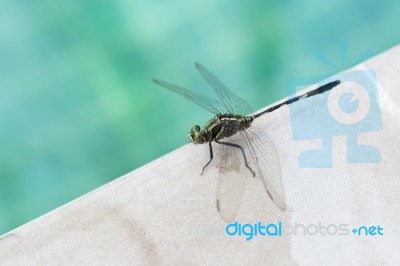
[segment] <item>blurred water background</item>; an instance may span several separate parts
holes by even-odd
[[[256,110],[286,96],[286,83],[289,78],[334,73],[357,63],[365,52],[374,55],[399,43],[400,37],[396,25],[400,24],[400,1],[316,1],[183,1],[65,0],[51,1],[1,0],[0,5],[0,235],[12,229],[187,143],[187,132],[194,123],[203,124],[210,118],[210,114],[183,98],[152,83],[151,78],[156,77],[189,87],[199,92],[212,95],[211,91],[195,70],[193,62],[199,61],[204,64],[235,92],[245,98]],[[315,54],[323,54],[332,64],[325,64],[316,58]]]

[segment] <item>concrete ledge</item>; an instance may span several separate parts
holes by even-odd
[[[215,207],[217,172],[215,162],[202,177],[199,173],[208,158],[207,146],[186,145],[156,160],[5,235],[0,238],[0,265],[151,265],[163,264],[172,265],[235,265],[239,264],[258,265],[338,265],[343,264],[400,265],[400,259],[400,165],[399,135],[400,129],[400,45],[359,65],[354,69],[374,69],[377,75],[381,117],[383,127],[381,131],[359,134],[358,141],[378,147],[382,156],[380,164],[348,164],[346,158],[346,136],[333,137],[333,168],[298,168],[298,157],[301,152],[320,145],[319,140],[293,141],[289,110],[286,106],[268,115],[263,116],[255,123],[269,134],[279,152],[288,211],[280,212],[268,199],[259,180],[253,179],[248,182],[237,220],[242,223],[253,223],[260,221],[271,223],[281,221],[284,226],[297,224],[310,225],[348,224],[350,228],[364,226],[383,226],[383,236],[338,235],[285,234],[279,237],[255,237],[247,242],[243,236],[228,236],[225,232],[225,224],[220,218]],[[322,105],[317,98],[311,99],[303,105]]]

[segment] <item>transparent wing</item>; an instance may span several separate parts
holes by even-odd
[[[252,126],[245,130],[240,132],[240,134],[247,143],[248,147],[256,169],[256,177],[260,178],[268,195],[275,204],[282,210],[286,210],[285,193],[282,181],[281,172],[281,168],[279,160],[279,156],[275,146],[267,134],[261,129]]]
[[[197,93],[183,87],[178,86],[158,79],[153,79],[154,82],[159,85],[165,88],[175,92],[183,96],[202,107],[203,108],[208,111],[215,114],[221,114],[226,113],[226,110],[223,105],[219,101],[214,99]]]
[[[218,97],[228,112],[234,114],[238,114],[247,115],[253,112],[252,109],[247,102],[235,94],[231,91],[202,65],[198,63],[194,63],[196,67],[205,80],[209,83],[216,93]]]
[[[227,145],[227,144],[231,144],[243,146],[243,140],[238,133],[235,135],[224,139],[220,141],[221,144],[216,143],[219,153],[219,175],[217,184],[216,199],[216,207],[222,219],[226,222],[232,222],[236,217],[239,209],[241,205],[247,181],[249,179],[253,177],[252,172],[244,166],[245,164],[243,153],[239,148]]]

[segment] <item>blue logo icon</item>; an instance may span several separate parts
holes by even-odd
[[[294,79],[288,81],[288,92],[292,95],[300,88],[317,84],[322,85],[335,80],[340,80],[341,84],[336,87],[331,91],[301,101],[306,104],[307,108],[300,102],[289,105],[293,138],[297,141],[321,139],[321,145],[319,149],[305,151],[299,155],[298,162],[300,168],[328,168],[332,167],[332,139],[336,136],[347,136],[347,142],[347,163],[379,163],[381,159],[380,151],[374,146],[360,143],[358,138],[361,133],[375,132],[382,129],[382,123],[378,95],[376,74],[374,70],[370,69],[354,70],[340,73],[322,84],[317,83],[324,79],[324,76],[312,76]],[[342,58],[345,53],[342,46]],[[323,58],[319,53],[319,59]]]

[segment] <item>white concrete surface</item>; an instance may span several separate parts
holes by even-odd
[[[376,147],[380,150],[382,158],[379,163],[362,164],[349,164],[346,158],[346,136],[333,137],[333,168],[298,168],[298,157],[301,152],[320,145],[319,140],[293,141],[288,107],[284,107],[259,119],[255,124],[267,132],[275,144],[279,153],[288,210],[283,213],[271,203],[258,179],[249,179],[237,219],[241,223],[274,223],[281,221],[284,228],[300,223],[308,226],[319,223],[323,226],[344,224],[349,230],[362,226],[382,226],[384,235],[357,236],[350,232],[346,235],[310,235],[285,233],[281,236],[256,236],[248,242],[244,236],[228,236],[225,232],[226,223],[222,221],[215,207],[218,162],[213,162],[203,176],[198,175],[209,156],[207,146],[186,145],[156,160],[5,235],[0,238],[0,265],[238,265],[400,265],[400,152],[399,148],[400,116],[400,45],[359,65],[355,69],[374,69],[377,75],[382,127],[380,131],[360,134],[359,141]],[[319,97],[303,102],[304,108],[311,104],[325,108]]]

